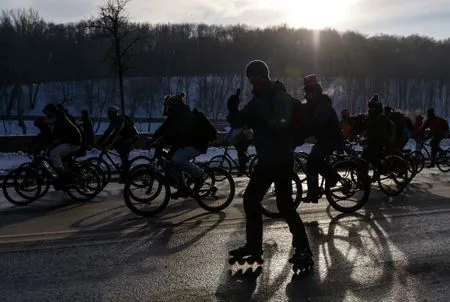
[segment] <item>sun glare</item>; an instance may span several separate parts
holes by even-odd
[[[332,27],[344,21],[349,18],[349,9],[352,4],[359,0],[308,0],[272,0],[267,2],[271,7],[273,9],[281,11],[286,15],[286,24],[294,27],[303,27],[315,29],[319,29],[327,27]]]

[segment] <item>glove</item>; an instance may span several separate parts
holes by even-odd
[[[227,102],[227,106],[229,111],[232,112],[238,111],[238,109],[240,101],[239,94],[240,96],[240,89],[238,89],[234,95],[230,96],[230,97]]]

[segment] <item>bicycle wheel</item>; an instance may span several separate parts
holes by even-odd
[[[130,210],[134,213],[141,216],[146,217],[152,216],[158,214],[166,208],[170,200],[170,188],[162,175],[157,173],[146,165],[132,170],[128,176],[128,180],[125,185],[123,194],[125,203]],[[139,193],[144,193],[140,197]]]
[[[152,161],[152,159],[147,156],[141,155],[136,157],[134,157],[131,161],[130,159],[129,165],[130,169],[129,170],[129,174],[131,171],[131,169],[137,166],[146,165],[150,164]]]
[[[77,163],[76,170],[76,185],[72,188],[65,188],[64,191],[71,199],[78,201],[87,201],[91,200],[97,196],[101,192],[103,188],[102,180],[97,168],[93,166],[88,163]]]
[[[212,168],[220,168],[224,170],[228,173],[231,174],[232,170],[232,164],[231,162],[226,156],[222,155],[219,155],[212,157],[210,161],[208,161],[207,166],[207,167]]]
[[[278,209],[276,201],[275,187],[273,183],[261,202],[262,212],[266,217],[277,219],[282,217]],[[302,185],[299,177],[296,172],[292,172],[292,194],[293,206],[295,209],[299,206],[302,196]]]
[[[230,205],[234,197],[235,193],[235,185],[234,181],[232,177],[226,170],[219,168],[206,168],[205,173],[207,174],[207,178],[204,182],[202,187],[193,195],[199,205],[204,209],[210,212],[217,212],[221,211]]]
[[[32,170],[31,169],[29,173],[27,167],[22,166],[9,172],[5,177],[3,181],[2,187],[3,193],[6,199],[11,203],[18,206],[22,206],[27,205],[37,199],[41,197],[41,187],[38,179],[39,175]],[[18,196],[12,196],[16,194]]]
[[[450,149],[445,151],[444,150],[440,152],[437,158],[437,166],[439,170],[445,173],[449,171],[450,171]]]
[[[424,168],[425,166],[425,158],[423,154],[421,152],[417,151],[414,151],[408,154],[414,160],[416,167],[416,174],[420,173]]]
[[[408,161],[396,155],[390,155],[386,157],[382,166],[382,171],[380,171],[380,176],[377,180],[380,190],[384,193],[389,196],[397,196],[401,194],[405,189],[409,179],[408,172]]]
[[[83,162],[93,165],[99,173],[99,175],[101,179],[102,184],[102,188],[106,187],[106,186],[111,180],[112,173],[111,168],[106,160],[97,157],[93,157],[86,160]]]
[[[402,158],[408,162],[408,167],[407,182],[410,183],[417,174],[417,170],[418,168],[415,160],[412,156],[411,153],[406,153],[408,154],[403,154]]]
[[[368,200],[370,193],[371,183],[366,172],[362,167],[362,165],[360,161],[349,159],[345,159],[340,161],[335,162],[332,166],[338,173],[340,175],[340,179],[335,186],[331,187],[328,181],[325,182],[325,194],[328,201],[331,206],[338,211],[345,213],[350,213],[359,210]]]

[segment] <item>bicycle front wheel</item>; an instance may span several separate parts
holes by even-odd
[[[234,197],[235,193],[235,183],[231,175],[226,170],[219,168],[208,168],[204,170],[207,175],[207,179],[204,181],[203,185],[195,195],[194,197],[200,206],[204,209],[210,212],[217,212],[221,211],[230,205]]]
[[[132,212],[143,217],[147,217],[155,215],[163,211],[167,206],[170,200],[170,188],[163,176],[156,172],[147,165],[137,167],[129,172],[127,183],[126,181],[123,194],[125,203]]]
[[[450,171],[450,148],[449,150],[443,151],[441,151],[439,157],[438,155],[437,164],[438,169],[445,173],[446,172]]]

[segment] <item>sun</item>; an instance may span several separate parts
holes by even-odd
[[[320,29],[328,27],[333,27],[346,20],[349,18],[349,7],[359,0],[279,0],[272,0],[267,2],[274,9],[280,10],[286,17],[286,24],[295,27],[304,27],[314,29]]]

